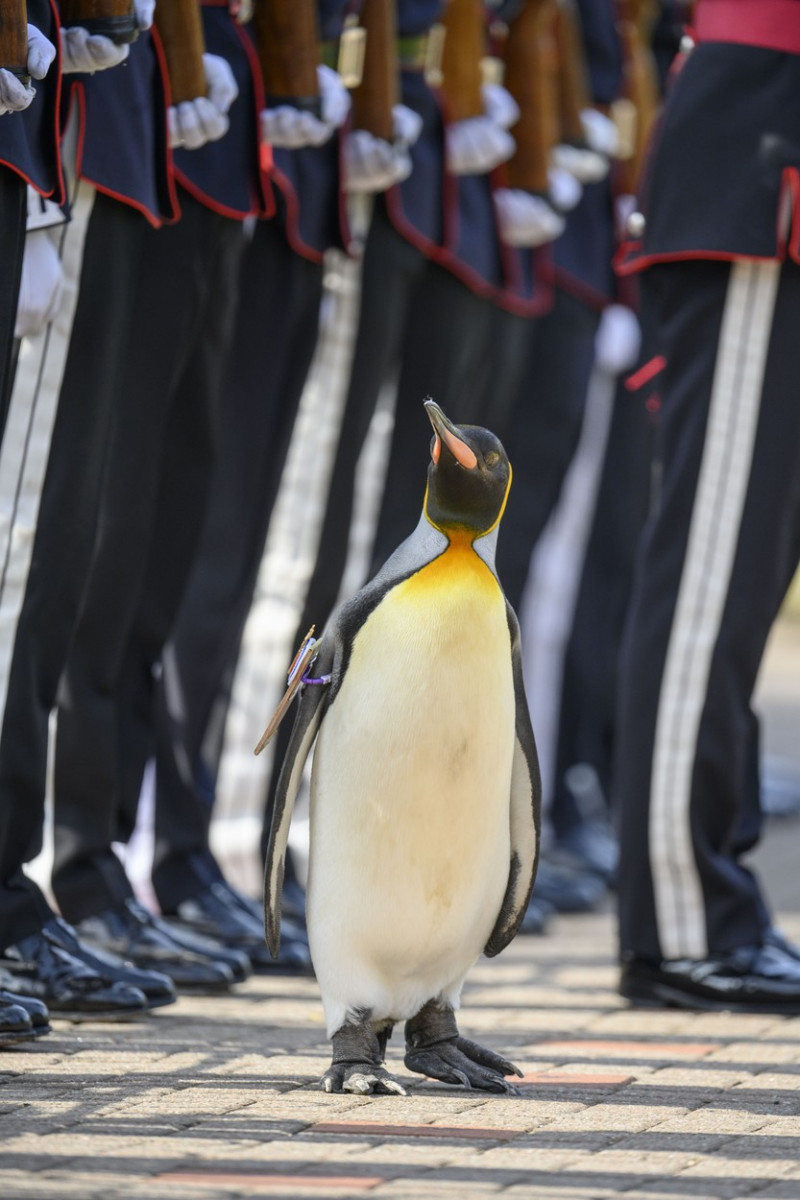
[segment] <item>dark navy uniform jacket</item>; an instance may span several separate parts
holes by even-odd
[[[616,289],[613,265],[615,242],[612,180],[608,177],[600,182],[585,186],[581,201],[567,217],[566,231],[553,245],[555,284],[592,307],[602,308],[613,299]],[[622,58],[620,42],[616,30],[613,0],[577,0],[592,100],[600,107],[608,106],[620,95],[622,84]]]
[[[261,104],[260,72],[250,39],[229,14],[226,0],[203,0],[203,23],[207,51],[224,57],[231,67],[240,91],[228,114],[230,127],[224,137],[197,150],[175,149],[174,158],[167,145],[166,109],[169,102],[169,85],[163,51],[156,30],[143,32],[131,46],[128,60],[119,67],[92,75],[68,76],[64,82],[71,100],[79,104],[81,121],[78,172],[98,189],[139,210],[154,227],[180,216],[179,198],[174,186],[176,180],[207,207],[233,219],[272,211],[270,187],[260,170],[257,114]]]
[[[59,151],[58,123],[60,58],[56,57],[43,81],[34,81],[35,97],[27,109],[19,113],[9,113],[0,118],[0,164],[18,174],[42,194],[60,203],[63,199],[63,184]],[[28,21],[36,26],[58,49],[59,40],[56,10],[50,0],[28,0],[27,9]]]
[[[202,12],[206,51],[226,59],[232,70],[240,92],[228,113],[229,129],[223,137],[196,150],[176,149],[174,153],[175,176],[180,183],[202,203],[225,216],[241,219],[250,215],[270,215],[274,208],[271,189],[266,173],[262,172],[259,151],[258,114],[263,107],[263,88],[258,60],[253,43],[246,30],[229,13],[228,0],[202,0]]]
[[[408,179],[387,192],[387,211],[398,232],[432,259],[460,278],[470,289],[509,310],[529,315],[544,310],[550,299],[541,286],[534,266],[537,256],[502,245],[492,194],[500,176],[496,175],[455,176],[445,173],[445,129],[447,116],[441,94],[428,85],[421,70],[404,68],[401,72],[401,101],[422,116],[423,126],[419,141],[411,148],[412,172]],[[442,0],[397,0],[398,35],[403,38],[424,35],[441,16],[445,6]]]
[[[124,64],[95,74],[77,74],[65,76],[62,108],[66,114],[72,104],[78,104],[80,121],[77,168],[79,176],[90,182],[100,191],[139,210],[154,227],[177,217],[179,211],[172,176],[170,155],[167,144],[166,113],[168,89],[163,55],[155,30],[139,33]]]
[[[285,203],[287,238],[294,251],[312,261],[321,262],[325,251],[331,247],[346,251],[351,241],[347,217],[345,195],[342,187],[341,134],[335,133],[324,145],[293,150],[273,148],[270,178],[283,196]],[[351,0],[318,0],[318,15],[320,38],[324,41],[338,40],[346,16],[361,6]]]
[[[678,69],[655,133],[638,203],[646,219],[643,240],[629,243],[618,267],[620,271],[640,270],[652,263],[689,258],[732,258],[783,259],[787,255],[800,262],[800,0],[782,0],[776,30],[784,44],[797,46],[794,51],[722,40],[703,41],[702,7],[715,5],[715,0],[701,0],[696,16],[698,43]],[[733,37],[747,37],[747,8],[760,20],[766,15],[771,0],[740,0]]]

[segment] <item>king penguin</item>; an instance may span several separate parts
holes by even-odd
[[[312,771],[307,920],[312,961],[319,985],[334,1054],[320,1085],[327,1091],[406,1093],[384,1065],[386,1043],[396,1022],[405,1022],[406,1068],[447,1083],[498,1092],[515,1090],[507,1077],[521,1073],[510,1061],[460,1036],[455,1017],[465,976],[480,955],[495,956],[512,940],[524,916],[535,878],[539,839],[540,785],[537,755],[523,687],[518,622],[494,571],[496,539],[513,474],[500,440],[482,427],[456,426],[430,398],[424,403],[434,431],[422,514],[415,530],[364,588],[335,611],[319,643],[311,681],[304,685],[276,796],[265,872],[265,930],[272,954],[278,956],[283,865],[291,816],[306,759],[316,738]]]

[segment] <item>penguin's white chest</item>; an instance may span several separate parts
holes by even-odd
[[[312,788],[311,847],[308,913],[312,955],[331,1023],[341,1008],[366,1007],[398,1020],[413,1014],[427,998],[447,992],[455,1000],[465,973],[479,955],[493,927],[506,888],[510,854],[509,803],[516,716],[505,601],[494,577],[471,548],[452,549],[388,593],[357,634],[344,682],[322,725],[315,755]]]

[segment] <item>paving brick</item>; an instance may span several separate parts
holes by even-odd
[[[154,1184],[174,1183],[178,1185],[194,1185],[214,1187],[229,1186],[238,1192],[251,1193],[282,1193],[313,1192],[320,1195],[344,1195],[370,1191],[383,1182],[382,1176],[348,1176],[322,1175],[318,1177],[301,1176],[297,1174],[283,1175],[276,1173],[217,1172],[187,1171],[166,1173],[155,1178]]]
[[[520,940],[496,963],[480,963],[466,991],[461,1027],[520,1063],[528,1078],[517,1096],[500,1096],[428,1083],[404,1070],[400,1037],[390,1044],[390,1064],[410,1085],[408,1097],[328,1095],[315,1088],[330,1056],[314,981],[256,977],[223,997],[182,999],[168,1011],[128,1026],[60,1026],[56,1045],[0,1055],[0,1197],[4,1200],[225,1200],[260,1195],[293,1198],[367,1195],[382,1200],[571,1200],[673,1200],[684,1195],[692,1200],[800,1200],[800,1166],[797,1148],[800,1108],[800,1020],[626,1009],[614,992],[613,921],[602,914],[559,921],[553,938]]]

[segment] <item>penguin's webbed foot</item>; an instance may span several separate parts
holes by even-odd
[[[383,1066],[387,1039],[391,1032],[391,1025],[385,1024],[377,1031],[371,1022],[369,1012],[365,1010],[355,1013],[356,1020],[345,1024],[332,1035],[333,1055],[331,1064],[321,1081],[321,1088],[327,1092],[350,1092],[356,1094],[388,1094],[407,1095],[406,1089]]]
[[[328,1093],[341,1092],[348,1092],[360,1095],[377,1094],[385,1094],[408,1095],[405,1087],[383,1067],[370,1062],[338,1063],[333,1062],[322,1078],[321,1083],[322,1089]]]
[[[494,1052],[460,1036],[452,1007],[429,1001],[415,1017],[406,1023],[406,1045],[405,1064],[408,1069],[448,1083],[481,1090],[516,1095],[519,1091],[505,1076],[523,1074],[517,1066]]]

